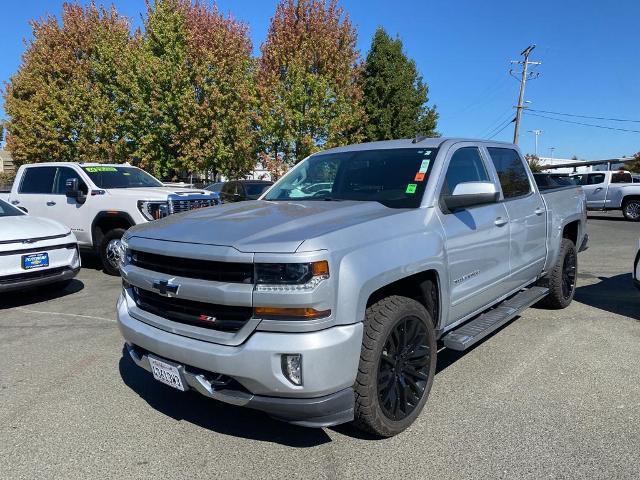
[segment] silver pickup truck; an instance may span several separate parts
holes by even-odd
[[[630,221],[640,222],[640,185],[633,182],[632,174],[625,171],[598,171],[594,172],[575,174],[570,177],[576,184],[581,185],[585,193],[588,209],[604,211],[609,210],[621,210],[625,218]]]
[[[155,379],[180,390],[193,389],[211,398],[268,412],[271,416],[300,425],[319,427],[353,421],[358,427],[381,436],[391,436],[408,427],[422,411],[434,379],[438,347],[465,350],[537,302],[549,308],[565,308],[573,298],[577,275],[577,253],[587,246],[585,197],[580,186],[571,185],[540,192],[520,152],[513,144],[442,138],[418,138],[347,146],[314,154],[296,166],[256,201],[242,202],[172,216],[128,230],[122,244],[123,290],[117,304],[118,321],[129,354],[136,364],[152,373]]]

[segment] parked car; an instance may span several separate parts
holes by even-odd
[[[80,257],[76,237],[68,227],[49,219],[33,217],[0,199],[0,293],[47,285],[51,287],[63,288],[75,277],[80,269]]]
[[[123,291],[117,303],[118,324],[133,362],[152,373],[155,379],[179,390],[193,389],[210,398],[264,411],[279,419],[306,426],[320,427],[354,421],[356,426],[380,436],[396,435],[416,419],[426,402],[435,374],[439,341],[453,350],[466,350],[538,301],[550,308],[566,308],[574,298],[578,269],[578,251],[587,247],[585,194],[573,184],[540,193],[521,153],[514,144],[440,138],[388,141],[342,147],[314,154],[294,167],[257,202],[225,205],[131,228],[123,240]],[[330,184],[332,188],[312,189],[314,183]]]
[[[634,263],[633,272],[633,276],[634,284],[639,290],[640,288],[640,239],[638,243],[638,248],[635,259]]]
[[[223,203],[236,202],[250,200],[254,200],[260,197],[273,183],[273,182],[261,180],[239,180],[237,181],[233,181],[225,182],[220,191],[220,197]]]
[[[625,171],[602,171],[600,172],[595,172],[572,175],[578,185],[582,186],[586,196],[587,202],[587,206],[589,210],[621,210],[625,218],[630,221],[640,221],[640,185],[633,184],[632,173]]]
[[[19,207],[33,215],[56,220],[70,228],[76,236],[81,247],[92,249],[97,252],[107,273],[114,275],[118,274],[120,238],[129,227],[154,220],[171,214],[219,204],[218,196],[205,190],[182,189],[164,187],[161,182],[139,168],[126,165],[75,163],[60,163],[25,164],[19,168],[8,199],[11,204]]]
[[[204,189],[219,194],[221,190],[225,183],[226,182],[217,182],[209,184]]]

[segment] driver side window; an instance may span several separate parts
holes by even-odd
[[[463,147],[454,152],[450,160],[442,190],[442,194],[447,195],[451,195],[458,184],[469,182],[487,182],[491,181],[479,151],[478,147]]]

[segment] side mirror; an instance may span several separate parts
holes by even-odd
[[[446,195],[442,197],[443,207],[450,212],[459,209],[485,204],[497,202],[499,198],[499,193],[493,182],[465,182],[457,185],[451,195]]]
[[[70,198],[74,198],[78,203],[82,204],[86,202],[86,197],[83,192],[79,188],[79,180],[76,178],[71,178],[66,180],[65,185],[65,193],[66,197]]]

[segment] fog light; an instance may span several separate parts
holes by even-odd
[[[302,381],[302,354],[283,354],[281,357],[281,361],[282,369],[284,376],[292,383],[297,386],[301,386],[303,382]]]

